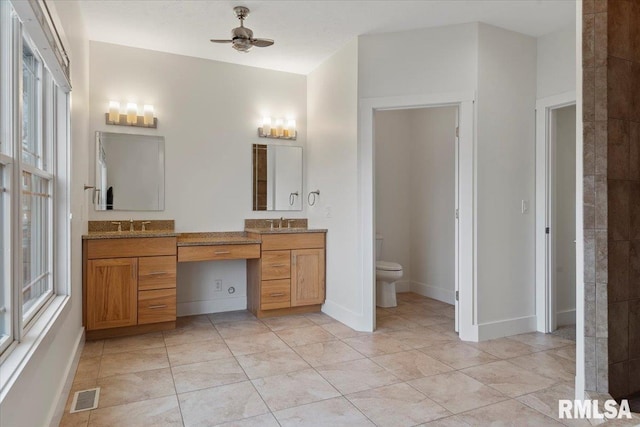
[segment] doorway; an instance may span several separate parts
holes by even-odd
[[[539,101],[537,110],[537,137],[536,196],[538,201],[536,207],[536,306],[537,328],[538,332],[551,333],[564,326],[567,334],[575,334],[576,314],[576,142],[576,115],[575,96],[568,94],[563,97],[548,98]]]
[[[384,110],[376,111],[374,117],[375,170],[376,260],[384,261],[386,267],[402,268],[402,278],[394,282],[397,294],[410,292],[456,306],[455,293],[457,289],[457,242],[458,230],[455,213],[458,208],[458,169],[456,128],[458,123],[458,106],[448,106]],[[455,316],[455,332],[459,329],[457,316]],[[385,310],[377,307],[376,312]]]
[[[376,228],[375,203],[375,176],[374,116],[377,111],[401,109],[429,108],[448,106],[458,107],[458,135],[457,172],[458,182],[457,211],[451,212],[454,217],[457,213],[457,257],[455,275],[456,288],[454,294],[456,306],[455,314],[459,337],[464,341],[478,341],[477,309],[476,311],[475,251],[476,229],[475,225],[474,178],[475,145],[474,134],[474,93],[450,93],[448,94],[414,95],[363,99],[360,104],[359,183],[359,206],[361,242],[360,247],[364,303],[362,308],[367,330],[374,330],[376,319],[376,294],[375,241]]]

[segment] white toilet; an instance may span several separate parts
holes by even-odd
[[[402,265],[394,262],[383,261],[379,259],[380,257],[383,237],[377,233],[376,238],[376,305],[380,307],[397,307],[396,292],[396,284],[395,282],[401,279],[403,275],[403,270]]]

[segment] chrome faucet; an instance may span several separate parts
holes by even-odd
[[[140,224],[142,224],[141,231],[147,231],[146,228],[146,227],[147,224],[151,224],[151,221],[144,221]]]
[[[273,230],[274,228],[274,220],[267,219],[266,222],[270,223],[270,230]]]
[[[131,232],[135,231],[134,228],[134,223],[133,219],[130,219],[130,226],[129,231]]]
[[[122,232],[122,226],[121,222],[114,222],[116,221],[110,223],[113,223],[111,224],[118,225],[117,231],[120,232]]]
[[[284,217],[281,217],[279,221],[279,227],[281,230],[284,221]]]
[[[287,222],[287,228],[291,228],[291,223],[295,221],[295,219],[288,219]]]

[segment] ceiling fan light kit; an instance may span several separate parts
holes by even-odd
[[[244,26],[244,21],[250,12],[249,8],[242,6],[237,6],[233,8],[236,16],[240,21],[240,26],[233,29],[231,33],[231,39],[211,39],[210,41],[214,43],[231,43],[233,48],[240,52],[246,53],[255,46],[258,47],[267,47],[274,44],[274,40],[258,38],[254,38],[252,30]]]

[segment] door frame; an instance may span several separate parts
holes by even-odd
[[[547,227],[552,227],[552,220],[550,215],[553,210],[552,196],[550,186],[553,179],[553,142],[551,136],[553,110],[576,104],[576,92],[573,91],[539,99],[536,103],[536,194],[535,237],[536,316],[536,327],[539,332],[548,333],[553,331],[556,320],[555,311],[555,301],[552,266],[553,262],[553,250],[551,246],[552,240],[547,232]],[[576,191],[579,184],[576,183]]]
[[[363,315],[368,327],[372,332],[375,328],[376,285],[375,278],[375,178],[374,119],[375,111],[384,110],[423,108],[449,106],[458,106],[458,195],[457,199],[458,217],[457,225],[458,231],[457,254],[456,288],[459,294],[456,313],[460,339],[467,341],[478,341],[476,271],[475,259],[476,249],[476,200],[475,175],[476,171],[475,108],[475,92],[462,93],[429,94],[371,98],[361,98],[359,123],[360,133],[358,148],[360,237],[360,264],[362,268],[363,298]]]

